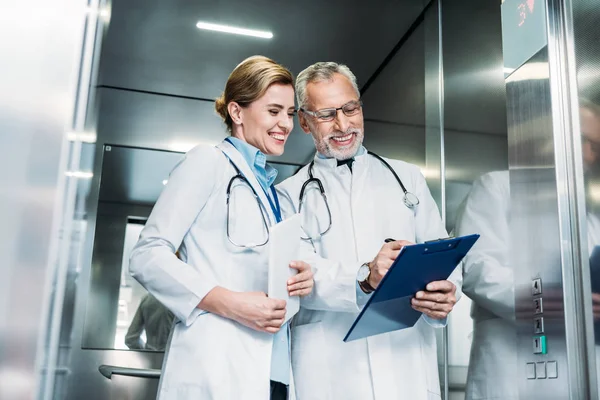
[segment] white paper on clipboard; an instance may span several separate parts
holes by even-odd
[[[301,232],[301,219],[299,213],[273,226],[270,232],[269,245],[269,267],[268,290],[268,296],[272,298],[281,299],[287,301],[286,310],[285,323],[297,313],[300,305],[298,296],[290,297],[287,290],[287,282],[290,277],[295,275],[298,271],[289,267],[290,262],[298,259],[298,255]]]

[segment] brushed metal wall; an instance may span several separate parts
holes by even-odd
[[[52,307],[61,297],[59,292],[64,270],[59,266],[64,261],[59,233],[63,227],[61,223],[66,209],[64,191],[69,185],[65,174],[69,158],[69,146],[65,138],[74,126],[78,71],[86,17],[85,1],[37,1],[13,1],[3,2],[0,14],[0,38],[2,73],[0,77],[0,182],[0,216],[2,223],[0,230],[0,269],[2,276],[0,287],[0,399],[26,399],[43,398],[46,382],[51,388],[54,375],[54,358],[57,342],[52,333],[61,312]]]

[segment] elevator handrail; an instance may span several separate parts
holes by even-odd
[[[161,369],[148,369],[132,368],[122,367],[107,365],[100,365],[98,369],[101,374],[105,377],[110,380],[112,377],[112,375],[118,375],[134,377],[143,378],[156,379],[160,379]]]

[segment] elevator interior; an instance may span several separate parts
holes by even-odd
[[[438,359],[444,399],[485,398],[497,392],[499,398],[564,398],[563,393],[584,390],[574,384],[571,354],[588,354],[587,366],[594,365],[590,271],[581,267],[600,240],[591,233],[596,222],[593,212],[599,198],[595,174],[595,154],[600,149],[599,40],[592,16],[598,16],[598,5],[583,1],[573,6],[576,36],[573,60],[577,81],[569,82],[578,104],[589,104],[591,116],[579,122],[579,110],[572,122],[585,133],[581,143],[567,140],[561,148],[557,129],[557,82],[549,79],[557,70],[555,50],[547,42],[519,63],[506,66],[507,30],[517,29],[524,14],[531,21],[543,2],[423,0],[281,3],[265,1],[189,2],[185,1],[115,0],[111,2],[91,2],[82,15],[85,20],[78,118],[81,120],[69,137],[70,162],[65,172],[72,203],[68,225],[66,263],[50,306],[59,329],[48,341],[56,350],[46,369],[41,398],[80,399],[154,399],[166,340],[132,325],[140,304],[152,301],[128,272],[128,255],[170,172],[186,151],[198,144],[218,144],[227,135],[214,111],[214,99],[220,95],[229,72],[248,55],[263,54],[287,66],[295,75],[311,63],[325,59],[347,64],[357,76],[365,111],[365,147],[385,157],[397,158],[420,166],[446,222],[447,230],[456,234],[479,233],[498,236],[481,258],[490,257],[500,265],[487,270],[485,262],[474,257],[465,268],[465,293],[450,318],[448,328],[438,331]],[[282,157],[271,159],[282,181],[315,156],[312,139],[296,125]],[[273,31],[271,40],[197,29],[199,21]],[[573,351],[566,316],[569,304],[581,319],[580,353]],[[581,273],[574,277],[572,287],[588,290],[581,300],[587,304],[565,302],[566,266]],[[503,26],[510,5],[517,27]],[[581,218],[568,239],[565,237],[565,224],[570,225],[577,216]],[[564,206],[563,188],[580,208]],[[543,19],[551,21],[553,5],[544,8]],[[532,292],[531,282],[539,282],[544,292]],[[171,323],[168,310],[161,310],[164,324]],[[489,331],[503,332],[504,337],[490,336]],[[476,356],[488,352],[504,358]],[[486,286],[497,297],[477,289]],[[533,258],[531,248],[545,257]],[[573,218],[562,220],[565,211]]]

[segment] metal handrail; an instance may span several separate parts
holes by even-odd
[[[161,369],[148,369],[132,368],[122,367],[107,365],[100,365],[98,369],[101,374],[105,377],[110,380],[112,377],[112,375],[118,375],[134,377],[143,378],[155,379],[159,379],[161,374]]]

